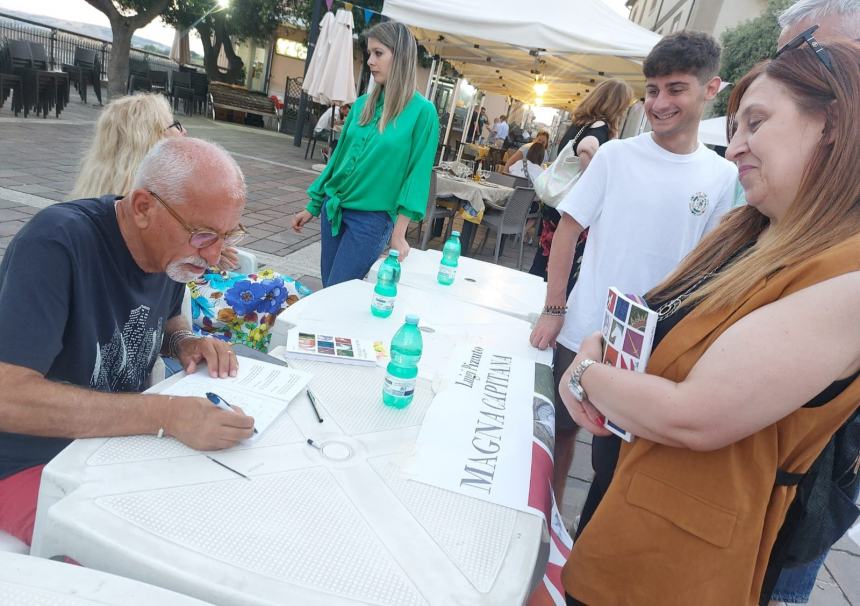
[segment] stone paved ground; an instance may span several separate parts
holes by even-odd
[[[260,263],[298,278],[314,290],[319,289],[319,222],[310,222],[300,236],[289,229],[290,216],[305,206],[306,198],[304,191],[317,174],[312,168],[314,161],[304,159],[304,149],[292,146],[292,138],[275,132],[212,121],[201,117],[177,116],[192,135],[218,142],[234,156],[246,175],[248,199],[243,220],[251,235],[241,246],[256,253]],[[48,204],[66,199],[73,185],[82,152],[92,134],[100,108],[83,105],[74,99],[60,117],[15,119],[6,105],[0,112],[0,260],[12,237],[30,217]],[[846,536],[832,550],[819,576],[811,604],[815,606],[860,606],[860,546]],[[590,436],[584,433],[578,439],[562,512],[568,523],[572,522],[582,507],[592,474],[590,466]],[[516,267],[517,246],[508,245],[499,261],[505,266]],[[491,262],[494,240],[490,235],[485,254],[473,256]],[[526,246],[523,265],[528,266],[536,249]],[[410,228],[409,237],[414,246],[417,242],[417,230]],[[430,242],[432,248],[441,248],[441,238]],[[482,228],[476,237],[477,243],[485,236]]]

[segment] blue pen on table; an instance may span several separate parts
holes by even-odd
[[[216,394],[212,392],[207,392],[206,395],[207,399],[211,402],[217,407],[223,410],[235,412],[231,405],[222,398]],[[258,434],[258,430],[254,426],[253,431],[254,434]]]

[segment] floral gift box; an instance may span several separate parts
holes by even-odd
[[[219,272],[207,273],[197,280],[188,283],[191,299],[193,327],[195,333],[205,336],[212,336],[228,342],[239,343],[263,352],[267,352],[271,337],[271,330],[277,316],[290,305],[312,292],[293,278],[280,275],[268,268],[252,274],[242,274],[231,272]]]

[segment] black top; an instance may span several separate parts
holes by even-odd
[[[115,210],[116,196],[105,196],[99,199],[89,199],[53,205],[39,212],[22,228],[9,245],[0,268],[0,362],[30,368],[50,379],[107,392],[140,392],[160,350],[165,322],[180,312],[185,285],[171,281],[164,273],[144,273],[134,261],[120,233]],[[69,443],[69,439],[45,438],[0,432],[0,478],[34,465],[46,463]]]
[[[602,126],[586,128],[577,140],[574,146],[574,152],[576,155],[576,145],[588,136],[593,136],[597,138],[600,146],[609,140],[609,127],[605,122]],[[558,147],[559,151],[563,149],[567,143],[576,137],[583,125],[582,122],[578,124],[572,124],[561,139]]]

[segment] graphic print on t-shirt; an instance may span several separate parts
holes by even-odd
[[[117,326],[109,343],[104,345],[96,342],[96,356],[90,386],[98,391],[111,392],[120,392],[141,391],[148,371],[161,347],[163,332],[161,317],[155,328],[147,328],[147,322],[150,312],[149,306],[140,306],[129,313],[129,318],[120,331]]]

